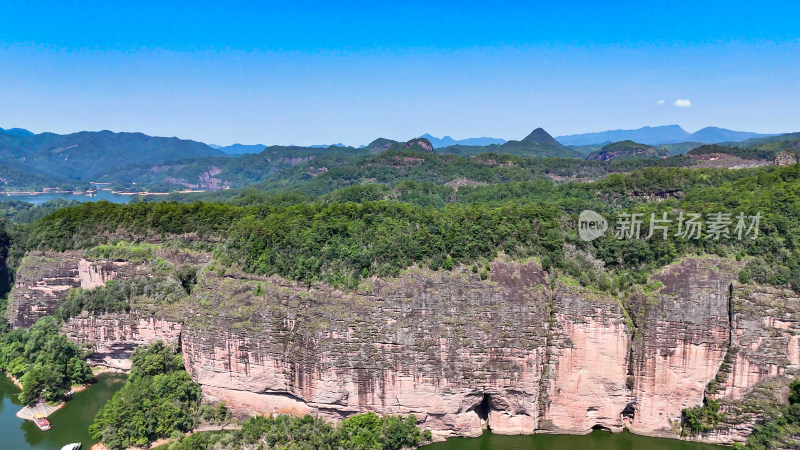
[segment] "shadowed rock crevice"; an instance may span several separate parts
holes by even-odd
[[[634,419],[636,410],[635,404],[636,403],[632,402],[627,404],[623,410],[622,409],[621,415],[623,419],[627,419],[632,421]]]
[[[479,418],[483,421],[487,423],[487,429],[488,427],[488,422],[489,414],[491,410],[491,398],[490,394],[484,394],[481,402],[477,405],[476,405],[474,409]]]
[[[729,330],[728,343],[729,348],[733,345],[734,329],[734,319],[733,296],[733,290],[734,288],[733,283],[730,283],[728,287],[728,326]]]

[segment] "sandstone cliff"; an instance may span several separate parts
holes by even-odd
[[[180,322],[172,321],[150,316],[141,317],[137,311],[131,314],[106,314],[98,316],[86,315],[79,317],[70,318],[65,324],[62,331],[74,342],[78,344],[89,344],[93,350],[88,360],[94,365],[99,365],[116,369],[127,370],[131,369],[130,354],[138,345],[145,345],[160,340],[168,344],[179,344],[181,326]]]
[[[79,288],[90,289],[104,284],[108,280],[118,277],[133,277],[137,272],[137,264],[124,261],[108,261],[90,262],[82,258],[83,252],[71,251],[62,253],[56,252],[37,252],[26,255],[16,275],[7,311],[7,318],[10,325],[16,327],[29,327],[40,317],[53,314],[56,310],[59,301],[66,298],[71,288]]]
[[[678,438],[682,409],[700,404],[705,395],[720,399],[727,415],[717,431],[697,438],[717,442],[742,441],[766,405],[782,401],[788,377],[796,375],[800,362],[800,298],[783,290],[735,283],[741,263],[714,257],[692,257],[662,269],[652,277],[650,286],[621,299],[551,277],[538,264],[495,261],[488,281],[463,268],[451,271],[407,270],[395,280],[370,279],[356,292],[342,292],[325,285],[299,285],[277,277],[265,278],[240,273],[205,271],[190,300],[176,312],[134,310],[131,314],[87,315],[71,319],[64,328],[72,340],[93,345],[99,363],[123,368],[131,347],[159,339],[182,344],[186,369],[207,394],[247,413],[313,413],[336,419],[355,412],[372,411],[387,414],[415,413],[423,426],[440,436],[477,436],[487,427],[498,433],[586,433],[596,428]],[[123,266],[84,261],[76,253],[30,255],[20,269],[9,315],[21,327],[54,309],[66,289],[88,281],[120,276]]]
[[[208,394],[255,412],[313,412],[335,417],[369,409],[383,413],[415,413],[425,425],[441,435],[477,435],[486,427],[497,433],[531,433],[536,432],[585,433],[597,428],[667,437],[679,437],[681,409],[701,404],[709,386],[737,350],[730,376],[718,395],[725,399],[730,412],[718,431],[699,438],[719,442],[741,441],[752,426],[756,414],[737,414],[749,392],[786,374],[794,374],[798,367],[798,342],[794,332],[798,310],[777,291],[747,293],[752,287],[735,285],[739,263],[718,258],[687,258],[658,272],[652,279],[658,290],[620,299],[551,280],[536,264],[493,263],[490,281],[484,282],[466,270],[447,272],[410,271],[393,282],[377,280],[364,292],[347,294],[316,286],[310,289],[276,279],[262,280],[264,295],[255,295],[259,281],[245,277],[207,278],[201,301],[186,322],[183,346],[187,368]]]

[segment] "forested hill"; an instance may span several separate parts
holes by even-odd
[[[587,160],[600,161],[608,161],[618,159],[641,158],[664,158],[669,156],[669,151],[664,148],[657,148],[649,145],[641,144],[628,140],[605,145],[601,150],[592,153],[588,155]]]
[[[0,177],[5,178],[4,174],[15,171],[28,174],[33,178],[48,179],[55,183],[66,180],[95,181],[99,177],[114,169],[134,164],[162,164],[169,162],[201,157],[222,157],[227,155],[200,142],[175,138],[153,137],[138,133],[116,133],[108,131],[92,132],[82,132],[64,135],[49,133],[35,134],[0,132],[0,173]]]
[[[268,275],[273,274],[310,283],[322,281],[349,289],[370,275],[391,276],[417,263],[437,270],[461,263],[481,271],[484,263],[502,254],[517,258],[537,257],[545,267],[602,290],[616,292],[647,282],[648,274],[686,254],[711,254],[747,259],[743,279],[796,288],[800,285],[800,194],[796,180],[800,178],[800,165],[735,170],[723,169],[645,168],[626,174],[615,174],[595,183],[559,184],[547,180],[482,186],[464,186],[456,191],[446,186],[405,182],[388,189],[372,184],[336,190],[323,197],[282,195],[280,203],[271,203],[269,199],[251,197],[249,206],[213,204],[140,203],[124,206],[101,202],[62,209],[20,230],[18,245],[26,249],[53,249],[90,248],[113,239],[143,240],[185,236],[215,245],[220,265]],[[612,221],[622,213],[638,213],[645,217],[691,212],[705,217],[718,212],[761,217],[758,239],[719,239],[687,239],[680,236],[677,220],[669,225],[668,239],[644,239],[646,227],[639,239],[618,239],[612,231],[589,243],[578,238],[577,215],[584,209],[594,210]]]
[[[495,144],[487,146],[476,146],[456,145],[438,149],[437,151],[441,153],[451,153],[461,155],[473,155],[483,153],[500,153],[531,157],[553,157],[580,158],[581,154],[577,151],[561,144],[542,128],[537,128],[520,141],[511,140],[499,145]]]
[[[114,188],[125,189],[135,184],[138,190],[145,189],[156,192],[165,192],[188,189],[205,190],[219,190],[241,187],[267,179],[275,173],[288,168],[304,164],[314,165],[316,160],[323,157],[336,160],[348,160],[369,154],[370,150],[345,147],[316,148],[287,146],[270,146],[258,153],[231,157],[195,158],[156,166],[145,164],[121,167],[100,177],[99,181],[111,183]]]
[[[671,152],[683,153],[700,144],[683,147],[646,146],[630,141],[609,144],[603,148],[587,147],[579,150],[562,146],[543,129],[538,128],[521,140],[486,146],[453,146],[435,149],[426,138],[416,138],[406,142],[380,138],[361,148],[334,146],[326,147],[269,146],[258,153],[231,156],[201,143],[173,138],[158,138],[135,133],[85,132],[62,136],[49,133],[34,135],[0,133],[0,191],[39,190],[43,188],[90,189],[89,181],[109,183],[113,189],[134,192],[169,192],[189,190],[214,191],[232,190],[247,187],[272,190],[296,189],[316,195],[354,184],[368,182],[387,186],[403,180],[458,185],[532,180],[545,177],[561,181],[591,181],[611,173],[628,171],[647,166],[680,166],[697,165],[704,150],[695,151],[687,157],[678,156],[666,157]],[[725,145],[717,148],[738,158],[766,161],[769,155],[788,162],[800,149],[800,138],[795,134],[751,140],[748,145]],[[597,164],[580,161],[590,152],[597,152],[590,156]],[[657,161],[620,161],[624,159],[664,159]],[[706,157],[699,165],[711,164]],[[228,199],[235,193],[222,195]]]
[[[431,150],[387,139],[377,139],[362,149],[343,148],[311,149],[289,147],[271,148],[260,154],[227,161],[214,178],[225,181],[231,189],[223,193],[199,194],[203,199],[228,199],[241,195],[237,188],[246,188],[248,196],[260,197],[292,191],[304,195],[319,196],[350,186],[369,184],[390,188],[404,181],[420,183],[436,183],[436,191],[458,190],[466,186],[478,186],[546,179],[561,182],[584,182],[596,180],[613,173],[627,172],[644,167],[743,167],[777,163],[795,162],[800,148],[800,139],[760,142],[745,148],[717,145],[702,146],[688,155],[667,156],[671,150],[663,146],[655,147],[628,141],[609,144],[597,150],[586,159],[525,157],[504,153],[484,153],[466,156],[447,153],[450,148]],[[149,178],[138,178],[139,185],[158,182],[165,173],[153,173],[142,168]],[[729,161],[706,153],[712,150],[736,157]],[[170,200],[191,200],[198,195],[169,195]],[[209,167],[209,160],[199,160],[197,166]],[[503,150],[498,146],[486,146],[484,150]],[[129,168],[125,173],[139,176],[138,172]],[[181,166],[196,171],[198,167]],[[191,173],[182,178],[189,181]]]
[[[368,183],[389,187],[404,181],[436,184],[443,188],[458,190],[468,186],[479,186],[546,179],[561,181],[571,180],[584,181],[597,179],[610,173],[625,172],[648,166],[680,167],[694,164],[689,158],[679,157],[662,160],[638,160],[616,161],[610,163],[561,158],[527,158],[505,154],[483,154],[470,157],[465,157],[449,154],[429,154],[401,151],[388,151],[381,154],[358,159],[323,158],[279,172],[261,183],[253,184],[250,188],[268,192],[298,191],[310,195],[322,195],[340,188]]]

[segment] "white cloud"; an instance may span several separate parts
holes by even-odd
[[[662,99],[657,101],[657,105],[660,105],[658,106],[665,104],[665,100]]]
[[[687,108],[691,106],[691,101],[688,99],[678,99],[674,101],[674,106],[683,108]]]

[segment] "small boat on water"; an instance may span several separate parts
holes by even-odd
[[[63,450],[78,450],[80,449],[82,444],[80,443],[73,443],[65,445],[60,449]]]
[[[52,429],[50,423],[44,414],[40,413],[39,413],[35,415],[34,416],[33,421],[37,426],[40,430],[45,431]]]

